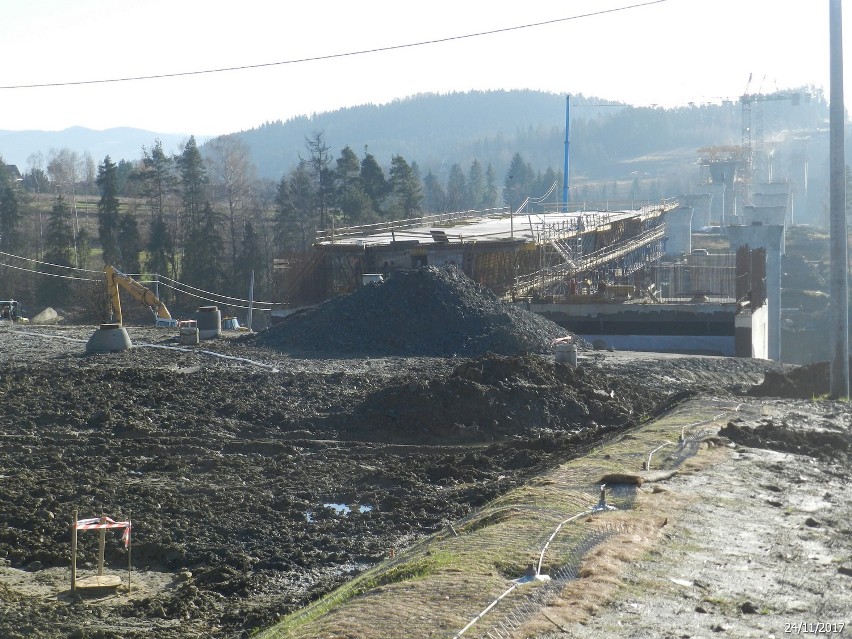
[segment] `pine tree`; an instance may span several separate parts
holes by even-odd
[[[483,202],[483,208],[495,208],[499,206],[500,197],[499,196],[499,189],[497,185],[497,181],[496,174],[491,163],[489,163],[486,170],[486,177],[485,196]]]
[[[150,273],[155,274],[175,275],[174,271],[169,268],[173,264],[174,252],[174,244],[167,224],[162,216],[156,216],[150,226],[147,247],[147,258],[145,266]]]
[[[315,130],[310,138],[305,138],[306,146],[309,152],[307,164],[312,170],[313,174],[315,199],[319,213],[319,227],[324,229],[329,227],[328,210],[329,202],[333,195],[333,175],[330,168],[331,158],[323,133]]]
[[[430,171],[429,171],[424,179],[424,203],[426,210],[432,213],[441,213],[446,211],[446,194],[438,178]]]
[[[336,167],[334,172],[335,192],[335,202],[342,212],[344,225],[351,225],[367,223],[375,221],[370,197],[364,191],[361,178],[361,163],[351,148],[347,146],[341,151],[341,155],[336,161]]]
[[[379,216],[381,216],[384,201],[389,191],[387,180],[383,171],[372,154],[368,153],[365,148],[365,155],[361,163],[361,184],[364,191],[371,200],[372,210]]]
[[[71,214],[69,208],[60,194],[53,207],[45,228],[44,240],[45,244],[44,260],[49,263],[60,266],[73,266],[74,254],[74,239]],[[39,280],[37,296],[40,303],[49,306],[61,306],[67,303],[71,296],[70,281],[61,277],[44,277]],[[67,274],[66,270],[45,266],[45,271],[59,275]]]
[[[246,286],[246,291],[250,282],[252,271],[255,275],[254,283],[256,292],[264,290],[266,285],[265,278],[267,271],[265,267],[267,261],[261,246],[260,238],[251,220],[247,220],[243,231],[240,257],[237,269],[239,276],[238,286]]]
[[[96,182],[101,192],[101,197],[98,204],[98,229],[104,263],[121,266],[119,242],[119,206],[116,165],[111,161],[110,157],[106,156],[103,162],[98,168],[98,174]]]
[[[478,160],[474,159],[469,170],[467,180],[467,201],[469,207],[478,210],[486,209],[485,200],[486,188],[485,177],[482,166]]]
[[[410,218],[421,212],[422,187],[415,171],[401,155],[393,155],[389,180],[393,202],[390,212],[398,219]]]
[[[140,254],[142,247],[137,221],[133,214],[126,212],[119,215],[117,234],[117,240],[121,266],[127,273],[139,273],[141,269],[140,260]]]
[[[174,160],[164,153],[161,142],[158,138],[150,152],[143,148],[143,157],[138,170],[134,172],[132,180],[139,185],[139,194],[146,200],[152,220],[164,217],[166,213],[166,205],[168,196],[175,190],[176,180],[174,173]]]
[[[451,166],[447,184],[447,206],[450,211],[461,211],[468,208],[467,201],[467,188],[465,176],[460,164],[456,163]]]
[[[16,252],[20,245],[19,228],[21,217],[18,198],[11,178],[7,173],[1,156],[0,159],[0,249],[6,252]]]
[[[317,228],[316,222],[311,172],[306,162],[302,160],[288,176],[282,176],[277,189],[275,199],[275,219],[274,224],[276,243],[286,251],[306,251]]]
[[[205,202],[199,213],[194,218],[194,222],[187,234],[181,279],[190,284],[207,291],[216,292],[223,287],[225,270],[223,266],[224,242],[218,230],[223,221],[221,214],[217,212],[209,202]]]
[[[186,245],[191,241],[187,234],[196,226],[198,218],[207,200],[207,188],[208,180],[205,166],[194,137],[191,136],[184,148],[183,152],[175,160],[178,171],[179,181],[178,188],[181,200],[181,207],[180,214],[175,223],[175,230],[173,235],[176,245],[175,266],[181,261]]]
[[[515,154],[512,159],[506,176],[503,197],[505,202],[513,211],[518,209],[525,199],[531,195],[534,185],[534,173],[530,165],[524,161],[519,152]]]

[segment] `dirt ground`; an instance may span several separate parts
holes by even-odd
[[[553,626],[554,636],[745,636],[740,631],[783,634],[783,620],[844,621],[852,576],[850,502],[841,490],[848,479],[850,412],[847,404],[749,398],[743,394],[770,369],[781,374],[788,368],[759,361],[583,351],[576,371],[540,355],[461,357],[356,357],[337,359],[271,348],[234,334],[196,347],[178,348],[168,332],[129,327],[135,347],[127,352],[84,356],[83,350],[92,327],[4,327],[0,329],[0,391],[3,447],[0,451],[0,637],[244,637],[305,605],[370,567],[560,464],[694,396],[742,397],[743,422],[733,422],[726,436],[744,443],[708,470],[674,479],[664,489],[683,495],[688,506],[673,510],[669,536],[621,576],[624,586],[594,616]],[[103,514],[133,521],[131,591],[70,594],[69,522],[75,509],[81,518]],[[117,533],[107,535],[106,570],[125,579],[128,558]],[[96,534],[81,532],[78,562],[82,574],[92,574],[96,558]],[[822,434],[802,440],[784,433],[802,426]],[[781,442],[770,453],[759,448],[761,442]],[[730,545],[731,530],[742,531],[742,539]]]
[[[647,506],[645,514],[665,523],[656,542],[633,561],[620,565],[611,575],[617,585],[577,619],[565,600],[556,600],[543,613],[538,627],[550,625],[550,631],[536,633],[540,639],[579,637],[718,637],[849,636],[852,632],[852,501],[848,496],[851,413],[848,405],[831,402],[794,401],[768,398],[760,400],[749,399],[740,405],[741,416],[720,431],[757,447],[729,443],[712,453],[700,453],[701,468],[643,488]],[[824,445],[827,436],[838,436],[838,446],[828,447]],[[775,432],[760,442],[755,434]],[[597,552],[608,557],[606,543]],[[616,538],[611,544],[623,544],[626,539]],[[792,441],[798,450],[789,450]]]

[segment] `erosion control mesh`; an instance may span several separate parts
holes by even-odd
[[[380,355],[478,356],[486,353],[511,354],[530,352],[547,352],[553,339],[567,335],[566,331],[551,321],[498,299],[489,289],[478,286],[456,267],[423,267],[415,270],[393,273],[386,282],[366,284],[350,294],[336,297],[310,309],[292,315],[283,322],[261,333],[256,339],[263,346],[284,350]]]

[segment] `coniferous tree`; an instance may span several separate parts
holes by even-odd
[[[486,170],[485,183],[485,198],[483,202],[483,208],[494,208],[498,207],[500,202],[499,189],[497,182],[496,174],[491,163],[489,163]]]
[[[467,188],[465,176],[460,164],[456,163],[451,166],[447,182],[447,204],[448,210],[455,212],[464,210],[468,208],[467,201]]]
[[[138,184],[139,195],[145,199],[152,220],[166,216],[167,199],[174,190],[176,185],[176,179],[174,173],[174,160],[165,154],[160,140],[156,139],[153,148],[149,151],[143,147],[143,157],[138,170],[133,173],[133,181]]]
[[[533,191],[535,175],[530,165],[524,161],[519,152],[515,154],[512,159],[506,176],[504,190],[504,201],[514,212],[530,195],[534,195]]]
[[[206,194],[208,181],[206,170],[202,157],[198,149],[194,136],[191,136],[180,155],[176,159],[179,181],[178,188],[181,201],[180,214],[176,220],[174,235],[176,245],[176,254],[175,261],[179,263],[187,245],[194,241],[189,236],[198,225],[197,221],[207,200]]]
[[[396,219],[403,219],[412,217],[421,212],[422,188],[420,181],[414,168],[400,155],[394,155],[391,164],[389,181],[391,189],[392,203],[391,212]]]
[[[311,171],[306,162],[302,160],[288,176],[282,176],[278,186],[275,198],[275,218],[274,227],[277,244],[286,250],[305,252],[308,248],[312,237],[316,230],[315,204]]]
[[[150,226],[147,247],[147,259],[144,267],[152,274],[176,275],[170,267],[174,264],[174,244],[168,226],[162,216],[156,216]]]
[[[247,219],[243,230],[241,251],[238,266],[238,276],[237,289],[243,285],[247,291],[251,278],[252,271],[254,274],[255,293],[265,289],[266,284],[265,279],[267,273],[265,266],[267,260],[261,245],[260,238],[252,221]]]
[[[218,230],[223,221],[223,216],[214,209],[210,202],[206,202],[194,219],[193,226],[188,230],[186,245],[184,249],[184,259],[181,279],[190,284],[206,291],[217,292],[223,287],[225,271],[223,265],[224,243]]]
[[[20,242],[19,225],[21,217],[18,197],[11,178],[7,173],[1,156],[0,159],[0,250],[13,253],[19,248]]]
[[[142,246],[137,221],[135,217],[132,213],[126,212],[119,215],[117,233],[118,252],[122,268],[129,273],[137,273],[141,272],[140,257]]]
[[[368,223],[374,220],[371,198],[364,191],[361,179],[361,163],[351,148],[347,146],[341,151],[341,155],[336,161],[336,167],[334,172],[335,184],[335,202],[342,212],[344,225],[352,225]]]
[[[330,150],[325,141],[324,134],[320,131],[314,131],[310,138],[305,139],[306,144],[309,154],[307,165],[312,169],[314,184],[315,199],[319,213],[319,228],[324,229],[330,227],[328,213],[329,202],[333,196],[333,175],[330,167],[331,159]]]
[[[384,172],[373,155],[365,151],[365,155],[361,163],[361,184],[364,191],[370,199],[372,210],[380,217],[382,213],[382,207],[385,199],[389,192],[388,185]]]
[[[103,162],[98,168],[97,184],[101,192],[101,197],[98,204],[98,229],[104,264],[121,265],[119,241],[119,203],[117,185],[117,175],[116,166],[107,155]]]
[[[53,265],[72,267],[74,259],[74,239],[71,213],[62,195],[59,195],[48,218],[44,233],[45,261]],[[40,303],[49,306],[61,306],[67,303],[71,296],[70,281],[61,277],[44,277],[39,280],[37,292],[37,297]],[[45,270],[56,275],[67,275],[67,270],[45,265]]]
[[[424,205],[427,211],[434,213],[441,213],[446,211],[446,193],[438,178],[430,171],[429,171],[424,179]]]
[[[486,186],[485,177],[482,166],[478,160],[474,159],[469,169],[467,179],[467,197],[468,207],[478,210],[486,208],[485,203]]]
[[[161,141],[157,138],[151,151],[143,148],[143,157],[139,170],[133,174],[133,180],[138,187],[139,194],[145,199],[150,215],[150,223],[145,268],[153,274],[162,274],[176,276],[177,270],[173,232],[167,221],[168,202],[176,187],[177,181],[174,171],[174,159],[164,153]]]

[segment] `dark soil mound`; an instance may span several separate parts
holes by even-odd
[[[293,315],[255,338],[260,345],[281,350],[380,355],[477,356],[490,352],[506,355],[548,351],[553,339],[566,335],[566,331],[547,319],[501,301],[489,290],[476,285],[457,267],[424,267],[416,270],[393,273],[385,283],[364,285],[351,294],[331,299],[312,309]]]
[[[762,383],[753,387],[748,391],[748,395],[764,397],[768,396],[789,398],[806,399],[823,396],[830,392],[830,362],[819,362],[796,368],[788,372],[784,372],[768,370]],[[852,358],[850,358],[850,368],[852,368]]]
[[[816,457],[845,459],[852,450],[852,434],[834,431],[796,429],[785,421],[778,425],[770,419],[764,419],[761,423],[753,427],[737,421],[730,422],[727,426],[719,431],[719,435],[726,437],[741,445]]]
[[[649,415],[666,399],[669,389],[661,388],[655,391],[623,379],[611,378],[581,366],[575,369],[539,356],[502,356],[491,354],[460,364],[451,374],[426,380],[412,380],[375,391],[348,417],[341,436],[361,440],[433,445],[490,442],[518,436],[530,437],[556,433],[574,432],[586,427],[631,425]]]

